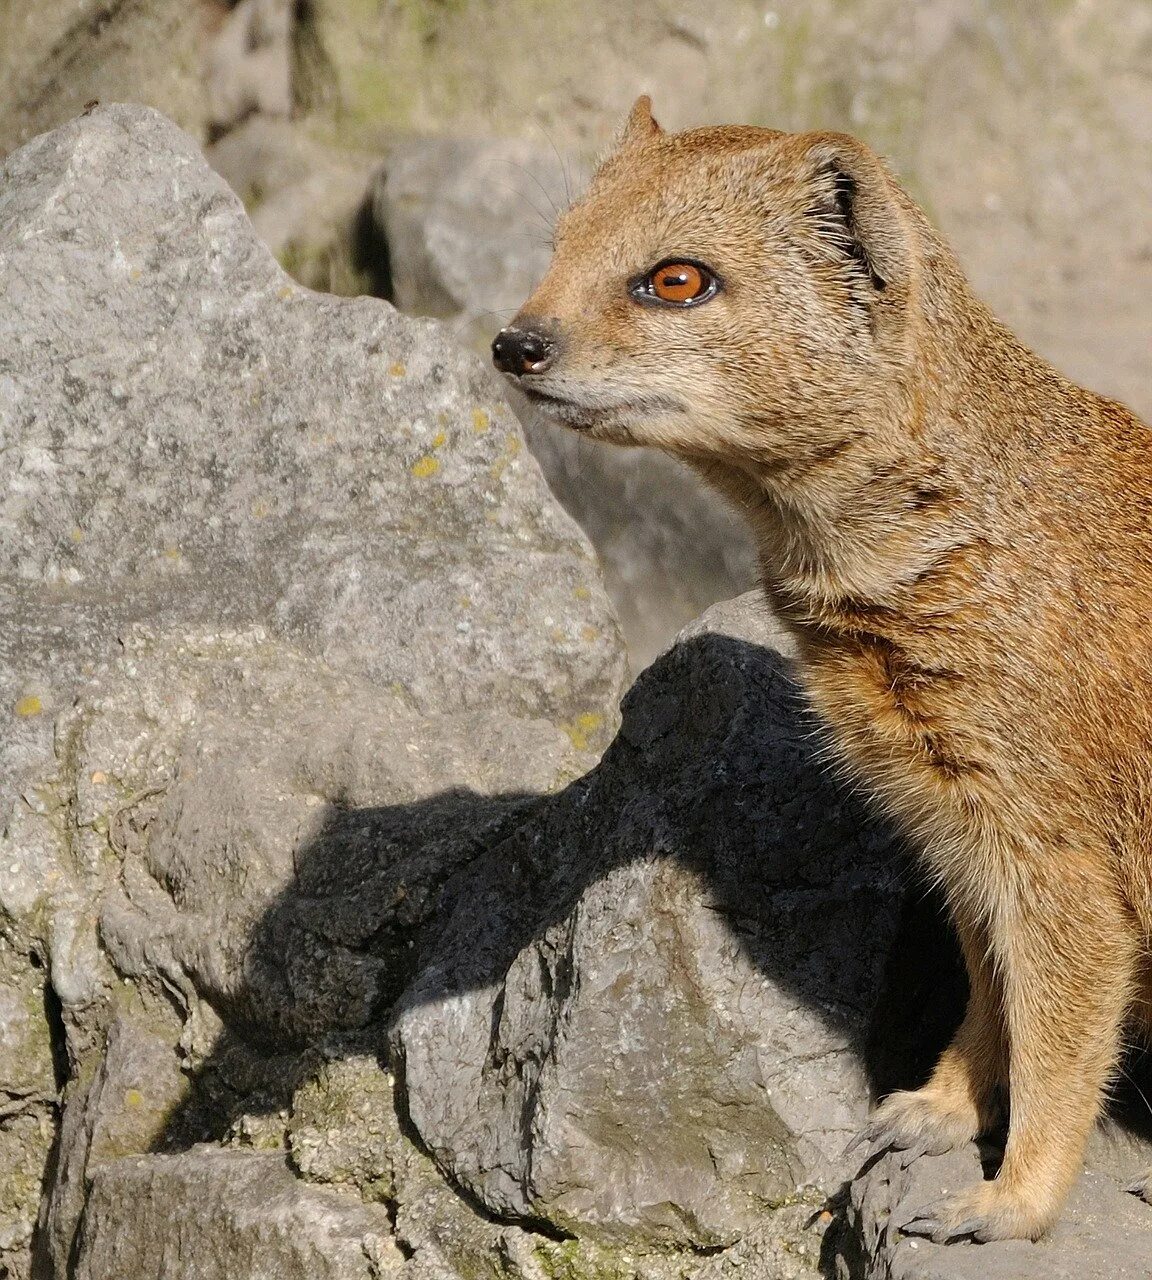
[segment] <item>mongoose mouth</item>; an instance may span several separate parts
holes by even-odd
[[[580,406],[571,401],[537,389],[519,382],[518,388],[530,402],[571,428],[580,431],[590,430],[593,423],[586,411]]]
[[[661,413],[682,411],[683,406],[670,396],[652,395],[623,399],[604,392],[593,392],[581,397],[566,396],[543,390],[524,379],[515,383],[528,400],[573,429],[587,432],[598,426],[611,426],[624,427],[631,421],[635,422]]]

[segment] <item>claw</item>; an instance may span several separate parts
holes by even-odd
[[[906,1169],[917,1160],[928,1153],[930,1144],[925,1141],[921,1141],[903,1148],[895,1145],[894,1149],[901,1168]]]
[[[930,1151],[932,1146],[929,1141],[920,1139],[910,1139],[889,1128],[877,1134],[864,1132],[845,1153],[845,1156],[868,1140],[870,1144],[861,1162],[862,1167],[869,1165],[878,1157],[891,1151],[898,1155],[901,1168],[907,1168],[916,1160]]]
[[[918,1213],[898,1229],[905,1235],[933,1238],[943,1225],[940,1220],[926,1213]]]
[[[867,1148],[860,1162],[861,1167],[868,1165],[878,1156],[893,1147],[895,1138],[889,1130],[878,1131],[874,1126],[866,1126],[848,1143],[843,1152],[845,1158],[859,1151],[863,1146]]]
[[[941,1215],[942,1211],[933,1206],[929,1206],[913,1214],[911,1218],[900,1227],[900,1231],[906,1235],[930,1238],[935,1244],[944,1244],[966,1237],[972,1237],[977,1240],[981,1239],[981,1232],[987,1225],[987,1220],[982,1216],[974,1216],[953,1224],[948,1223]]]
[[[1127,1193],[1135,1195],[1148,1203],[1152,1203],[1152,1177],[1145,1175],[1126,1185],[1124,1189]]]
[[[892,1149],[893,1143],[892,1138],[886,1134],[882,1136],[873,1138],[863,1159],[862,1166],[870,1165],[876,1158]]]
[[[933,1237],[935,1243],[945,1243],[971,1235],[976,1240],[981,1240],[981,1232],[987,1224],[985,1218],[970,1218],[936,1233]]]
[[[854,1135],[843,1149],[842,1158],[846,1158],[861,1147],[869,1138],[869,1129],[866,1127]]]

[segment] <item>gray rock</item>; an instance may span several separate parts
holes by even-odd
[[[27,1015],[6,1025],[0,1077],[0,1148],[12,1153],[0,1191],[0,1261],[21,1277],[56,1109],[56,1072],[68,1077],[52,1175],[41,1212],[41,1271],[65,1274],[95,1162],[186,1144],[283,1104],[313,1066],[316,1039],[367,1032],[411,975],[412,943],[444,880],[523,800],[566,783],[589,767],[614,727],[624,657],[590,548],[552,498],[487,370],[429,323],[406,320],[380,301],[345,302],[300,290],[260,244],[240,205],[185,135],[147,109],[109,107],[37,140],[4,162],[0,201],[0,425],[8,481],[0,495],[0,912],[0,996]],[[91,1257],[103,1260],[113,1209],[99,1209]]]
[[[373,201],[375,219],[388,244],[393,300],[406,312],[449,319],[458,337],[485,352],[495,331],[517,311],[549,264],[552,223],[586,181],[587,167],[538,141],[439,139],[408,143],[391,151],[377,181]],[[679,630],[712,603],[746,591],[756,580],[755,556],[744,524],[682,464],[652,451],[609,448],[589,444],[547,420],[513,390],[509,396],[552,489],[590,537],[604,566],[606,582],[625,634],[634,668],[640,670],[668,645]]]
[[[590,168],[573,155],[562,155],[540,140],[433,137],[391,147],[373,193],[373,211],[391,249],[393,294],[397,306],[410,313],[452,319],[461,338],[482,347],[500,325],[516,311],[545,270],[551,254],[550,242],[556,217],[586,185]]]
[[[1148,1162],[1148,1153],[1124,1140],[1098,1140],[1088,1169],[1073,1190],[1065,1213],[1042,1242],[1011,1241],[985,1245],[960,1243],[944,1246],[903,1236],[894,1226],[942,1195],[980,1180],[981,1166],[975,1147],[937,1158],[923,1157],[904,1170],[896,1156],[881,1157],[851,1188],[847,1216],[851,1238],[841,1251],[837,1275],[895,1280],[1114,1280],[1145,1280],[1152,1266],[1152,1210],[1121,1189]]]
[[[313,1187],[292,1176],[281,1154],[198,1149],[177,1156],[137,1156],[99,1164],[90,1171],[91,1189],[76,1251],[75,1280],[102,1280],[129,1276],[142,1280],[347,1280],[375,1280],[402,1265],[403,1257],[393,1239],[388,1215],[384,1207],[362,1205],[329,1190]]]
[[[0,1274],[14,1280],[25,1280],[27,1254],[35,1229],[39,1187],[44,1177],[50,1154],[56,1116],[57,1087],[45,972],[8,943],[0,932]]]
[[[504,706],[523,715],[565,717],[599,709],[620,678],[614,630],[592,597],[596,568],[575,527],[555,509],[486,370],[449,347],[434,327],[403,320],[386,304],[315,297],[292,285],[252,234],[239,202],[207,170],[191,141],[150,113],[113,107],[40,140],[9,160],[0,201],[0,239],[6,296],[15,302],[0,322],[6,368],[0,388],[11,480],[0,507],[0,571],[24,599],[50,606],[70,597],[105,609],[105,626],[145,617],[155,630],[172,617],[236,626],[258,621],[336,666],[403,690],[416,708]],[[29,691],[39,678],[17,654]],[[60,705],[49,688],[43,706]]]
[[[641,677],[626,699],[621,733],[596,770],[555,799],[543,801],[519,829],[461,872],[446,894],[457,903],[404,997],[394,1036],[408,1116],[441,1167],[495,1213],[546,1219],[584,1238],[648,1248],[731,1245],[808,1182],[832,1189],[847,1172],[840,1152],[865,1115],[870,1091],[861,1053],[896,925],[898,897],[888,835],[832,784],[815,761],[820,744],[787,670],[786,646],[757,596],[714,611]]]

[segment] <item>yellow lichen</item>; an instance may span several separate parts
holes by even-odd
[[[397,361],[390,365],[388,371],[391,376],[396,377],[404,377],[407,371],[406,366],[403,362]]]
[[[17,716],[28,718],[40,714],[43,709],[41,698],[34,695],[29,695],[20,699],[15,705],[14,711]]]
[[[561,725],[576,750],[585,751],[589,749],[590,744],[589,737],[603,725],[603,716],[598,713],[583,713],[573,722]]]
[[[490,418],[488,413],[484,409],[478,408],[474,408],[472,415],[472,422],[474,431],[481,434],[487,432],[490,426]]]
[[[410,469],[412,475],[418,478],[427,478],[437,473],[440,469],[440,464],[438,460],[429,455],[425,455],[415,462]]]

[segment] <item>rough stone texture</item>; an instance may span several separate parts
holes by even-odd
[[[57,1088],[56,1069],[45,1001],[48,996],[45,971],[7,943],[0,931],[0,1275],[4,1274],[5,1259],[25,1255],[33,1234],[40,1188],[53,1134]]]
[[[394,1241],[387,1212],[380,1206],[363,1206],[343,1196],[309,1186],[291,1175],[282,1155],[197,1148],[176,1157],[159,1155],[128,1158],[91,1168],[92,1185],[78,1243],[74,1280],[102,1280],[130,1276],[137,1280],[279,1280],[374,1280],[403,1264],[403,1256]]]
[[[43,139],[7,162],[0,205],[5,294],[18,302],[0,322],[5,364],[0,396],[9,448],[9,483],[0,508],[0,567],[19,607],[48,614],[62,602],[104,612],[104,626],[143,617],[155,631],[171,616],[226,626],[261,622],[329,662],[404,694],[415,709],[504,707],[524,715],[566,715],[599,706],[619,675],[612,631],[590,594],[596,568],[573,525],[555,511],[486,370],[448,347],[432,326],[403,320],[384,304],[320,298],[292,286],[252,234],[238,202],[209,174],[191,142],[147,112],[112,108]],[[4,668],[15,694],[39,695],[44,711],[66,704],[66,696],[37,684],[26,645]],[[83,626],[69,647],[84,648]]]
[[[388,245],[392,298],[406,312],[448,319],[458,337],[486,353],[494,332],[514,314],[545,270],[550,257],[550,224],[587,178],[582,164],[534,141],[453,139],[412,142],[391,152],[377,180],[372,200],[375,221]],[[604,568],[606,582],[626,637],[634,670],[640,670],[667,646],[678,631],[711,604],[748,590],[756,580],[755,558],[744,524],[679,462],[654,452],[594,446],[550,422],[514,390],[509,396],[554,492],[591,538]]]
[[[284,1105],[312,1067],[312,1043],[372,1025],[409,978],[412,937],[432,907],[438,885],[521,801],[579,776],[611,734],[624,659],[590,548],[554,502],[483,365],[449,345],[433,324],[403,319],[384,303],[313,296],[292,283],[258,241],[240,206],[183,133],[144,108],[102,108],[8,158],[0,194],[0,426],[7,482],[0,497],[0,703],[7,726],[0,750],[0,1000],[9,1008],[0,1060],[0,1265],[23,1277],[38,1185],[52,1141],[58,1074],[66,1079],[63,1119],[39,1239],[42,1266],[64,1268],[88,1190],[90,1163],[216,1136],[247,1112]]]
[[[836,1275],[876,1277],[885,1280],[1114,1280],[1145,1280],[1152,1269],[1152,1210],[1121,1188],[1147,1167],[1149,1152],[1121,1134],[1099,1134],[1085,1173],[1073,1190],[1067,1209],[1051,1233],[1041,1242],[1012,1241],[983,1246],[963,1243],[945,1246],[903,1236],[892,1227],[942,1195],[979,1180],[983,1170],[975,1147],[936,1158],[923,1158],[905,1170],[896,1156],[883,1156],[851,1188],[846,1216],[852,1236],[838,1259]]]
[[[756,596],[715,610],[642,676],[627,697],[621,733],[596,771],[560,796],[535,808],[530,821],[464,871],[446,893],[458,901],[405,996],[395,1035],[409,1117],[438,1162],[494,1212],[545,1218],[581,1235],[648,1246],[730,1244],[806,1181],[834,1187],[845,1171],[839,1153],[863,1118],[869,1092],[860,1055],[896,922],[894,868],[887,839],[849,799],[838,797],[815,760],[819,744],[780,656],[781,639]]]

